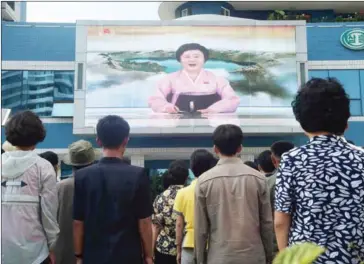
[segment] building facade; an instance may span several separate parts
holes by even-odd
[[[90,140],[96,148],[95,135],[73,135],[73,120],[74,110],[73,106],[75,75],[75,54],[76,24],[2,22],[2,108],[10,108],[13,112],[25,109],[31,109],[42,117],[47,130],[47,136],[44,142],[39,145],[38,151],[53,150],[62,155],[66,153],[68,145],[80,138]],[[262,5],[248,3],[240,4],[233,2],[166,2],[161,4],[159,12],[161,19],[197,19],[204,20],[218,19],[224,16],[251,19],[267,19],[276,9],[283,10],[290,16],[304,13],[311,22],[307,23],[308,77],[335,77],[343,83],[350,98],[352,115],[346,137],[360,146],[364,146],[364,69],[364,49],[360,48],[364,43],[364,36],[354,32],[364,32],[364,22],[313,22],[317,19],[329,16],[332,21],[338,17],[349,17],[353,10],[360,10],[360,6],[343,5],[329,8],[313,10],[303,5],[301,10],[289,13],[283,6],[271,6],[269,10]],[[212,148],[211,135],[181,135],[131,136],[130,140],[128,154],[133,163],[153,170],[166,168],[172,159],[187,159],[195,148]],[[261,134],[247,133],[244,144],[243,159],[250,160],[277,140],[289,140],[298,145],[305,143],[307,139],[301,132],[293,133],[280,133]],[[69,173],[70,168],[62,164],[62,174]],[[341,39],[346,31],[349,36],[349,44]],[[2,126],[2,142],[6,139]],[[244,5],[253,4],[249,7]]]
[[[10,21],[14,22],[15,21],[19,22],[20,21],[25,22],[26,20],[26,2],[24,1],[4,1],[2,2],[1,3],[1,16],[3,21]]]

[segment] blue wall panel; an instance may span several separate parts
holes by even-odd
[[[314,78],[328,78],[329,76],[328,70],[309,70],[308,73],[309,79]]]
[[[350,100],[350,110],[351,116],[361,116],[363,115],[362,108],[362,101],[360,100]],[[364,131],[363,132],[364,134]]]
[[[345,31],[354,28],[360,28],[364,29],[364,22],[357,22],[355,23],[316,23],[308,24],[307,31],[308,59],[309,60],[364,60],[364,51],[356,51],[350,50],[346,48],[341,44],[340,39],[341,34]]]
[[[2,60],[15,61],[75,61],[75,24],[29,23],[10,23],[2,22]]]
[[[359,74],[360,76],[361,89],[362,105],[362,112],[364,116],[364,70],[360,70]]]
[[[359,74],[359,70],[329,70],[329,77],[333,77],[338,79],[343,85],[344,86],[346,91],[350,98],[351,99],[361,99],[360,78]]]

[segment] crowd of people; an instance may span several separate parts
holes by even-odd
[[[341,84],[334,79],[312,79],[300,88],[292,104],[294,114],[309,139],[307,145],[297,146],[287,141],[272,142],[271,148],[259,154],[256,160],[244,162],[238,155],[243,152],[244,136],[241,127],[228,124],[217,127],[212,136],[213,153],[201,148],[191,153],[189,166],[182,160],[173,161],[162,178],[164,190],[152,202],[149,177],[144,169],[130,164],[130,160],[123,158],[129,138],[130,126],[122,117],[111,115],[101,118],[96,127],[97,143],[102,149],[102,158],[96,162],[96,151],[90,142],[82,140],[70,144],[65,162],[73,167],[72,177],[56,182],[58,156],[48,151],[37,156],[35,146],[46,138],[46,131],[39,117],[30,111],[15,113],[6,124],[5,132],[7,141],[13,147],[2,151],[2,263],[7,264],[55,264],[113,264],[117,263],[134,264],[193,264],[260,264],[271,263],[276,254],[291,245],[303,242],[311,242],[325,247],[325,252],[314,263],[360,264],[364,257],[364,150],[343,138],[350,115],[350,101]],[[195,179],[187,186],[189,170],[193,172]]]

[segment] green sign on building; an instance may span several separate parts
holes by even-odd
[[[364,50],[364,29],[351,29],[346,31],[341,35],[340,40],[342,45],[349,49],[354,50]]]

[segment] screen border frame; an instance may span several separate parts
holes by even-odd
[[[87,20],[80,20],[76,21],[76,36],[74,94],[73,134],[78,135],[95,135],[96,131],[94,127],[89,127],[85,126],[85,109],[86,85],[87,45],[87,28],[90,26],[183,26],[283,26],[295,26],[296,56],[297,88],[308,79],[308,67],[307,38],[306,21],[266,21],[238,19],[234,18],[230,20],[228,19],[211,21],[207,20],[190,20],[140,21],[109,21]],[[279,126],[275,125],[266,125],[246,126],[242,125],[244,132],[251,134],[279,134],[284,133],[293,134],[299,134],[303,132],[298,123],[293,118],[268,118],[274,120],[275,124],[284,124]],[[202,127],[190,127],[163,127],[159,128],[153,127],[148,128],[132,127],[130,133],[134,135],[183,134],[189,134],[198,135],[212,133],[215,128],[210,126]],[[304,68],[304,76],[301,75]]]

